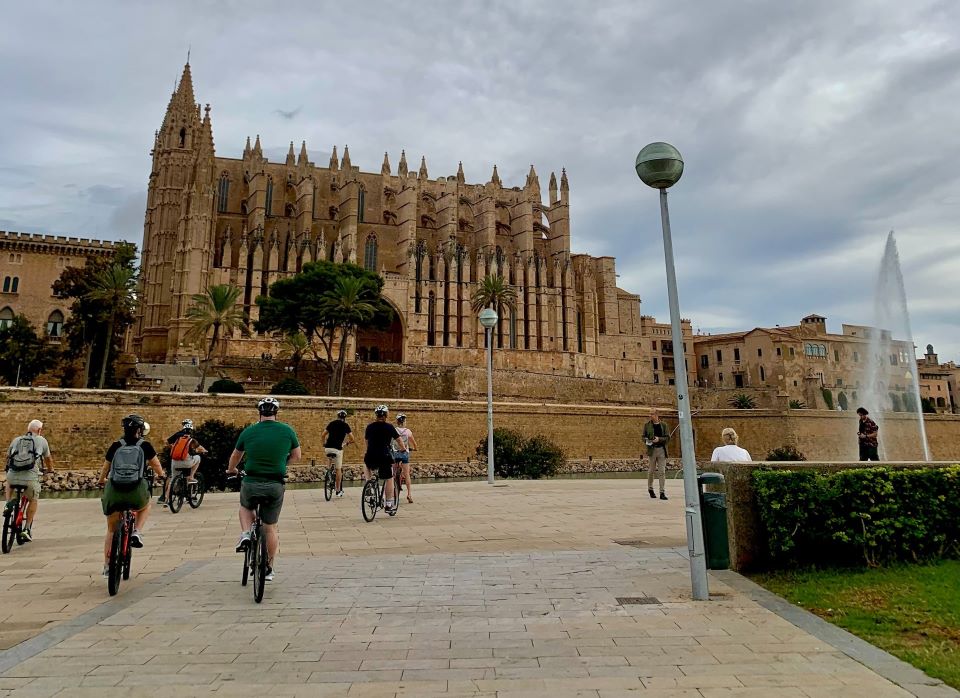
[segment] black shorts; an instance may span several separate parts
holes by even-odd
[[[242,482],[240,492],[240,503],[243,508],[250,510],[255,510],[257,505],[260,504],[261,520],[266,524],[277,524],[284,499],[284,484],[279,482],[250,480],[246,478]]]
[[[377,457],[367,453],[364,458],[364,463],[369,470],[377,473],[378,478],[383,479],[390,479],[393,475],[393,462],[392,457],[388,456]]]

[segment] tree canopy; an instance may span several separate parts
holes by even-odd
[[[54,366],[58,356],[58,351],[36,332],[29,320],[24,315],[20,314],[15,316],[11,323],[0,331],[0,375],[8,385],[28,385],[38,376]]]

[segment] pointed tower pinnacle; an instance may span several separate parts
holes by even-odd
[[[349,149],[348,145],[345,145],[343,158],[341,162],[341,169],[346,171],[350,170],[352,166],[349,153]]]
[[[457,179],[458,183],[463,184],[465,183],[465,177],[462,165],[462,161],[460,161],[458,167],[457,175]]]
[[[304,166],[309,165],[308,155],[306,145],[305,146],[305,139],[302,144],[297,164]]]
[[[549,183],[549,192],[550,202],[552,206],[557,200],[557,194],[558,188],[556,176],[554,172],[551,172]]]
[[[248,135],[246,139],[246,144],[243,152],[243,156],[246,160],[251,154],[251,143]]]
[[[404,150],[401,151],[401,156],[398,168],[398,172],[399,176],[404,177],[408,176],[408,166]]]
[[[539,195],[540,189],[539,179],[534,167],[532,163],[528,175],[526,184],[531,190]]]
[[[562,171],[561,182],[560,184],[561,192],[569,192],[569,186],[565,168]]]
[[[332,171],[339,171],[339,163],[336,144],[335,146],[334,144],[328,168]]]
[[[498,172],[496,163],[493,168],[491,179],[491,183],[496,184],[494,185],[501,186],[501,181]]]
[[[425,160],[425,156],[422,156],[420,168],[418,174],[418,178],[425,180],[428,178],[428,173],[426,164]]]
[[[256,134],[255,142],[252,153],[258,157],[262,157],[262,151],[259,134]]]
[[[182,105],[191,105],[196,104],[192,82],[192,76],[189,63],[188,61],[184,67],[183,72],[176,91],[176,95],[180,100]]]
[[[389,153],[385,152],[383,161],[381,169],[381,176],[387,176],[391,175],[391,168],[389,160],[388,154]]]
[[[291,140],[285,162],[286,165],[290,166],[294,165],[296,161],[295,159],[294,144]]]
[[[209,104],[206,104],[205,106],[203,119],[200,132],[200,145],[201,149],[212,153],[214,148],[212,130],[212,126],[210,114],[211,109]]]

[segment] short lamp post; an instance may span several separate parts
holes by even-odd
[[[494,448],[493,425],[493,383],[492,379],[493,369],[493,358],[492,330],[498,320],[498,313],[492,308],[485,308],[479,312],[479,322],[485,328],[486,342],[487,382],[487,478],[488,484],[494,484]]]
[[[698,600],[709,600],[704,541],[702,529],[693,435],[684,348],[666,190],[682,177],[684,164],[679,151],[669,143],[655,142],[644,147],[636,157],[635,168],[638,175],[646,185],[660,190],[660,206],[670,314],[671,318],[673,350],[684,481],[685,514],[693,599]]]

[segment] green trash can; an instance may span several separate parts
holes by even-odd
[[[698,484],[701,512],[701,517],[705,546],[707,568],[714,570],[728,569],[730,564],[726,505],[725,494],[720,492],[703,492],[704,485],[718,485],[724,483],[724,477],[721,473],[707,472],[698,476]]]

